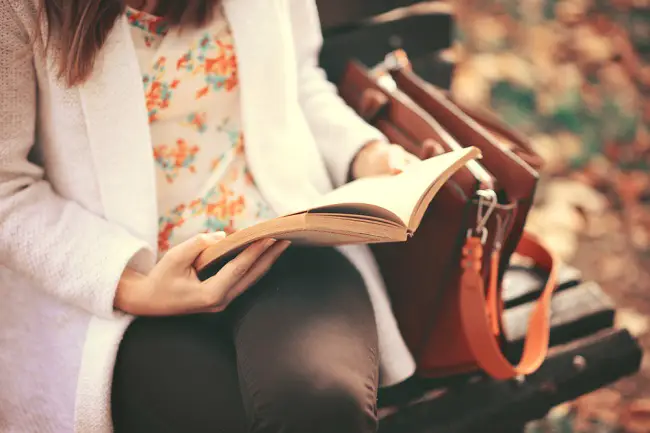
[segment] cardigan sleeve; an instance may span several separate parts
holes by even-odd
[[[286,0],[289,2],[294,43],[297,59],[299,100],[306,119],[327,165],[335,185],[339,186],[347,181],[351,163],[362,146],[373,140],[386,140],[383,134],[360,118],[338,95],[336,87],[327,80],[326,74],[317,62],[322,44],[322,34],[315,0]]]
[[[111,223],[83,208],[78,204],[57,195],[45,179],[43,168],[30,162],[28,156],[36,140],[37,85],[30,41],[27,29],[20,20],[8,0],[0,0],[0,266],[30,278],[35,284],[59,299],[102,317],[111,317],[115,314],[113,304],[116,287],[124,269],[131,260],[140,254],[152,254],[145,242],[129,234],[126,229]]]

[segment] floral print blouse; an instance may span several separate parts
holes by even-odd
[[[158,249],[161,255],[175,245],[199,233],[223,230],[229,233],[272,217],[272,211],[262,197],[248,168],[245,157],[245,143],[240,120],[240,95],[237,60],[231,30],[223,12],[204,28],[179,31],[169,28],[161,18],[128,8],[127,14],[142,73],[156,168],[157,198],[159,217]]]

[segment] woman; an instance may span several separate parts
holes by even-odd
[[[377,353],[381,353],[381,385],[393,385],[412,375],[415,366],[399,334],[376,269],[366,248],[302,249],[269,239],[252,245],[205,282],[199,281],[191,265],[198,254],[221,239],[222,234],[308,205],[315,197],[352,178],[399,171],[413,157],[394,148],[343,104],[316,63],[321,40],[315,0],[173,0],[153,2],[110,0],[0,0],[0,357],[0,432],[246,432],[370,432],[376,430]]]

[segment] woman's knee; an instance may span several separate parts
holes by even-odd
[[[251,431],[255,433],[268,433],[281,431],[288,433],[368,433],[375,432],[377,428],[376,401],[376,384],[374,378],[340,377],[336,379],[312,377],[298,379],[294,377],[278,381],[271,389],[265,389],[258,393],[253,393]]]

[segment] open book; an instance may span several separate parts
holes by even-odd
[[[468,162],[481,157],[478,148],[470,147],[440,155],[430,159],[409,165],[403,173],[393,176],[382,176],[363,178],[349,183],[322,196],[320,200],[304,211],[278,217],[233,233],[213,247],[206,249],[195,261],[196,269],[202,270],[211,264],[230,257],[257,240],[268,238],[291,241],[295,244],[304,244],[318,246],[332,246],[406,241],[417,229],[431,201],[446,181]]]

